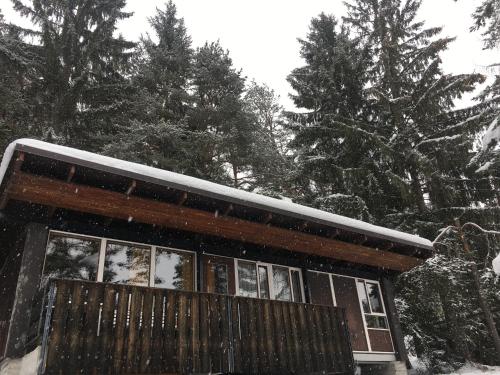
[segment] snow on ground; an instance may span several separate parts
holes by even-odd
[[[500,375],[500,366],[488,366],[477,364],[467,364],[455,372],[447,375]]]

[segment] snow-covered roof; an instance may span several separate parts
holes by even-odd
[[[131,178],[193,193],[236,204],[264,210],[277,214],[288,216],[358,233],[377,238],[426,249],[432,249],[432,243],[428,240],[418,236],[394,230],[297,204],[287,200],[278,199],[225,186],[200,179],[140,164],[126,161],[76,149],[31,139],[20,139],[11,143],[6,149],[0,167],[0,186],[2,185],[7,169],[16,150],[91,168]]]

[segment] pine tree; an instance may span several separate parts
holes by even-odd
[[[235,69],[228,52],[223,49],[219,43],[208,43],[197,49],[194,60],[193,73],[193,95],[194,107],[188,112],[188,121],[189,127],[193,134],[198,134],[193,143],[194,148],[192,152],[194,156],[191,170],[187,173],[211,180],[230,184],[236,187],[245,187],[245,173],[249,169],[256,127],[254,117],[244,109],[244,104],[242,99],[245,87],[245,79],[240,71]]]
[[[148,35],[141,38],[138,52],[133,59],[132,83],[135,89],[130,101],[130,106],[127,111],[130,119],[119,127],[119,132],[112,142],[105,147],[105,153],[121,158],[181,173],[189,173],[192,159],[190,152],[195,149],[193,145],[200,136],[190,131],[187,125],[187,114],[192,105],[192,99],[189,91],[191,87],[193,64],[193,51],[191,47],[191,39],[184,25],[183,19],[178,17],[175,5],[169,1],[165,10],[157,9],[155,14],[148,21],[154,32],[153,38]]]
[[[498,207],[489,206],[497,198],[491,180],[477,174],[475,142],[484,127],[495,118],[495,99],[462,109],[455,109],[455,101],[484,81],[484,77],[478,74],[446,75],[441,68],[441,54],[454,39],[439,37],[440,28],[425,28],[423,23],[415,20],[421,1],[409,0],[356,0],[347,4],[348,14],[340,27],[332,17],[321,16],[313,21],[307,41],[302,43],[301,55],[306,61],[305,67],[293,71],[289,79],[297,94],[294,98],[297,105],[312,111],[305,114],[293,114],[289,120],[295,136],[291,144],[295,152],[305,201],[331,211],[434,238],[440,229],[452,223],[456,217],[483,224],[488,228],[497,227],[500,220]],[[478,300],[464,302],[467,297],[455,284],[446,289],[436,289],[440,303],[445,306],[442,315],[443,326],[425,321],[429,315],[413,315],[406,331],[417,341],[421,338],[419,353],[425,353],[434,366],[448,360],[454,367],[468,358],[486,359],[474,351],[487,352],[492,342],[483,342],[477,346],[470,343],[484,327],[484,317],[477,313]],[[417,269],[415,273],[430,286],[439,284],[439,279],[446,276],[446,264],[466,268],[471,264],[457,257],[444,260],[432,259],[438,266]],[[400,288],[402,301],[412,311],[423,311],[416,305],[417,288],[403,280]],[[475,317],[468,328],[460,329],[463,316]],[[360,61],[364,61],[348,75],[341,72]],[[448,308],[455,303],[463,303],[464,312]],[[339,35],[343,35],[348,47],[340,48]],[[464,284],[475,285],[469,275],[465,275]],[[487,267],[478,267],[480,276],[487,274]],[[447,354],[439,357],[444,348]],[[478,253],[485,249],[478,246]]]
[[[156,14],[148,20],[154,32],[155,41],[148,35],[141,39],[142,55],[138,62],[137,72],[134,76],[134,84],[145,89],[147,93],[153,97],[158,107],[156,116],[165,121],[179,121],[185,117],[191,99],[188,91],[192,74],[192,67],[193,51],[191,47],[191,39],[187,32],[182,18],[178,18],[175,4],[169,0],[165,10],[157,9]],[[146,94],[142,91],[140,95]]]
[[[368,189],[372,199],[377,200],[377,180],[373,174],[377,172],[374,163],[366,159],[365,155],[374,151],[369,134],[369,128],[365,124],[369,118],[370,108],[364,89],[368,78],[366,68],[369,62],[367,51],[352,36],[347,28],[339,25],[334,17],[323,14],[312,20],[306,40],[298,39],[301,46],[300,53],[306,64],[294,70],[287,79],[296,93],[292,98],[296,106],[311,111],[306,113],[288,113],[289,125],[294,134],[294,138],[290,145],[296,152],[295,161],[299,168],[295,175],[296,183],[302,193],[302,201],[326,210],[353,217],[368,219],[365,199],[368,195]]]
[[[289,188],[286,184],[287,177],[293,169],[292,162],[287,154],[287,147],[289,132],[283,127],[283,108],[279,102],[279,96],[265,84],[258,84],[253,80],[247,88],[243,99],[245,110],[254,116],[256,129],[252,136],[255,137],[251,150],[250,161],[251,167],[247,174],[246,182],[249,190],[257,190],[263,194],[278,196],[284,193],[288,196],[293,196]]]
[[[15,10],[32,21],[40,46],[39,80],[36,94],[37,100],[33,109],[33,120],[42,131],[35,136],[49,138],[67,144],[96,151],[114,131],[114,126],[127,106],[127,98],[131,91],[130,86],[125,77],[133,44],[115,35],[117,22],[131,15],[123,11],[125,0],[83,0],[63,2],[52,0],[48,1],[32,0],[26,4],[20,0],[13,0]]]
[[[480,94],[479,99],[485,102],[492,102],[495,106],[495,118],[488,125],[484,134],[480,151],[471,164],[477,168],[476,171],[489,179],[494,189],[500,190],[500,125],[499,121],[500,115],[500,108],[498,104],[498,99],[500,96],[500,75],[498,72],[500,62],[495,62],[489,68],[495,72],[495,80]],[[473,31],[481,30],[485,49],[496,49],[500,44],[500,2],[497,0],[485,0],[478,7],[473,15],[474,21],[474,25],[470,28]],[[500,195],[497,194],[497,205],[500,205]]]
[[[30,113],[30,102],[27,100],[34,82],[38,79],[34,73],[39,62],[36,58],[39,51],[37,47],[29,45],[23,41],[23,36],[24,30],[15,26],[5,22],[3,15],[0,10],[0,146],[3,152],[8,143],[16,138],[29,133],[30,129],[29,117]]]

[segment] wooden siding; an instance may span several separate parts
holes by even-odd
[[[48,310],[42,347],[45,355],[45,374],[74,374],[78,373],[125,374],[246,373],[353,373],[353,360],[343,310],[333,307],[235,297],[221,295],[69,280],[54,280],[49,295]]]

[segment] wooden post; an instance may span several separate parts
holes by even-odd
[[[398,360],[405,362],[407,367],[411,369],[411,366],[407,354],[404,342],[404,337],[402,331],[400,322],[396,307],[394,302],[395,298],[394,285],[392,279],[387,276],[381,278],[382,289],[382,293],[390,326],[394,349]]]
[[[30,223],[26,226],[25,233],[25,239],[20,270],[16,289],[16,293],[11,316],[11,323],[8,335],[6,349],[6,356],[12,358],[20,357],[24,355],[26,342],[29,332],[31,313],[35,314],[40,311],[33,306],[33,300],[39,289],[48,234],[48,230],[45,225],[37,223]]]

